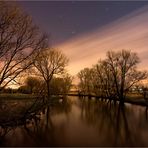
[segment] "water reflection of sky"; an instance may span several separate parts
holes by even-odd
[[[1,145],[4,146],[148,146],[148,140],[147,142],[148,132],[148,112],[145,107],[138,106],[134,105],[126,104],[124,108],[119,108],[118,104],[114,105],[114,103],[110,104],[110,103],[84,99],[85,100],[74,97],[66,101],[62,102],[45,110],[45,114],[41,114],[42,119],[38,120],[33,120],[25,126],[18,127],[12,130],[6,135],[5,140]]]

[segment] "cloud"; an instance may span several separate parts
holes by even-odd
[[[129,49],[135,52],[137,52],[141,60],[141,65],[140,63],[141,68],[147,68],[148,58],[148,6],[146,6],[125,16],[111,23],[106,25],[103,27],[96,29],[75,37],[75,38],[69,40],[57,46],[60,49],[69,57],[70,61],[69,66],[68,68],[70,73],[74,75],[78,72],[85,67],[89,67],[94,64],[101,58],[101,59],[105,58],[106,52],[109,50],[115,50],[115,51],[123,49]]]

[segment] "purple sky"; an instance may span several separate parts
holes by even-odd
[[[63,2],[57,1],[54,2],[50,1],[40,1],[36,2],[32,1],[27,1],[23,2],[19,2],[19,3],[23,9],[31,15],[36,23],[46,32],[51,35],[53,46],[56,46],[66,54],[70,60],[68,69],[70,73],[74,75],[78,72],[85,67],[89,67],[97,62],[101,58],[105,58],[105,53],[109,50],[114,50],[129,49],[135,52],[137,52],[141,59],[141,68],[147,69],[148,57],[148,51],[147,47],[148,39],[148,2],[144,1],[137,1],[129,2],[117,1],[111,2],[103,1],[68,1]]]
[[[148,4],[148,2],[140,1],[131,2],[127,1],[126,2],[120,1],[87,1],[20,1],[19,3],[22,8],[33,17],[34,21],[46,32],[51,35],[52,40],[54,45],[57,44],[64,42],[68,39],[72,38],[78,35],[95,29],[101,27],[118,19],[125,15],[126,15],[141,7],[142,7],[147,4]]]

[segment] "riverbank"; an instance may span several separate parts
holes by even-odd
[[[54,105],[60,103],[59,98],[54,96],[49,100],[51,101],[43,101],[43,98],[35,96],[36,95],[25,94],[21,94],[15,93],[17,94],[0,94],[0,126],[3,127],[13,126],[17,126],[20,124],[24,123],[28,120],[32,119],[34,117],[36,118],[39,114],[40,110],[42,110],[49,105],[53,106]]]
[[[0,96],[0,100],[6,99],[5,100],[7,99],[8,100],[14,99],[12,100],[17,100],[30,99],[35,99],[37,96],[33,94],[29,94],[15,93],[1,93]]]
[[[9,100],[17,100],[19,101],[24,100],[28,100],[32,101],[37,98],[37,96],[33,94],[24,94],[18,93],[10,94],[4,93],[6,94],[0,94],[0,101]],[[128,94],[125,100],[125,103],[136,104],[134,105],[148,106],[148,101],[145,100],[142,95],[138,94]],[[91,100],[91,98],[102,99],[101,97],[93,95],[87,95],[71,94],[67,94],[67,96],[74,96],[90,98]],[[52,101],[53,100],[56,100],[57,102],[57,97],[53,97]],[[108,100],[110,99],[107,98],[103,98]],[[114,100],[114,98],[113,98],[109,100]],[[116,99],[116,101],[119,101],[119,99]],[[62,98],[61,96],[58,97]]]
[[[125,100],[125,103],[136,104],[134,105],[148,106],[148,100],[145,100],[142,95],[138,94],[128,94]],[[89,98],[89,99],[93,98],[101,100],[102,99],[102,97],[94,95],[89,95],[75,94],[66,94],[69,96],[76,96],[84,98]],[[114,100],[114,98],[109,98],[111,99],[107,98],[103,98],[104,99],[110,100]],[[118,99],[116,99],[116,101],[121,101]]]
[[[14,146],[12,147],[31,146],[29,147],[39,146],[43,147],[48,146],[48,147],[61,146],[65,147],[68,146],[84,146],[82,147],[89,146],[98,146],[96,147],[103,146],[107,147],[110,146],[127,146],[125,147],[134,146],[147,146],[148,142],[146,138],[148,133],[148,117],[146,108],[134,105],[124,105],[127,106],[123,109],[119,108],[119,104],[114,105],[114,103],[107,104],[107,101],[96,100],[95,98],[91,99],[82,99],[78,97],[67,97],[69,101],[68,103],[63,103],[67,101],[62,101],[53,105],[49,109],[48,106],[42,108],[38,113],[34,114],[28,114],[27,118],[13,118],[13,119],[1,124],[0,130],[2,134],[4,131],[4,139],[0,137],[0,138],[3,143],[0,143],[1,146]],[[26,101],[18,101],[24,103]],[[7,113],[5,117],[8,117]],[[14,113],[13,116],[17,116]]]

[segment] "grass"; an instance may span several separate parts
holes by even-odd
[[[40,99],[35,103],[35,95],[25,94],[0,94],[0,125],[7,126],[5,125],[12,124],[16,124],[18,121],[19,120],[26,115],[27,112],[27,116],[30,115],[28,116],[32,115],[29,113],[33,113],[37,111],[44,105]]]
[[[19,120],[25,117],[26,119],[26,114],[28,119],[32,114],[33,114],[38,112],[47,105],[48,105],[48,103],[46,104],[43,103],[42,99],[37,99],[37,103],[35,99],[36,97],[35,95],[25,94],[0,94],[0,126],[7,126],[12,124],[15,125]],[[55,96],[54,95],[51,99],[50,105],[59,103],[59,98]]]
[[[143,95],[142,94],[138,94],[134,93],[136,94],[128,94],[125,100],[125,102],[138,105],[147,106],[148,106],[148,101],[144,99]]]
[[[39,110],[45,105],[47,105],[42,103],[42,100],[38,100],[39,102],[34,105],[33,104],[35,100],[36,96],[34,95],[28,94],[24,94],[17,93],[13,94],[0,94],[0,125],[8,125],[10,121],[14,121],[18,119],[24,115],[29,108],[29,113],[38,111]],[[125,102],[133,104],[141,105],[146,106],[148,106],[148,105],[147,101],[145,101],[142,95],[138,94],[128,94]],[[50,103],[53,104],[58,104],[59,102],[60,97],[54,96],[53,96]],[[26,100],[27,101],[22,101],[22,100]],[[63,107],[63,104],[62,105]]]
[[[14,99],[18,100],[29,99],[34,99],[36,96],[32,94],[26,94],[16,93],[12,94],[6,93],[2,93],[4,94],[0,94],[0,99],[6,99],[4,100],[8,99],[9,100]]]
[[[127,94],[126,98],[132,100],[144,100],[144,99],[143,95],[139,94],[134,93],[136,94],[132,93],[131,94]]]
[[[4,114],[7,116],[9,115],[12,116],[12,114],[16,114],[15,115],[24,113],[26,109],[30,107],[34,102],[36,97],[35,95],[27,94],[16,93],[14,94],[0,94],[0,115],[1,117],[3,113]],[[148,106],[148,102],[144,100],[143,96],[140,94],[128,94],[125,100],[125,102],[133,104]],[[52,96],[51,101],[50,99],[50,104],[57,104],[59,103],[59,99],[63,99],[60,97],[56,96]],[[30,110],[35,110],[36,108],[40,108],[41,104],[37,104]],[[39,100],[37,101],[41,101],[43,100]]]

